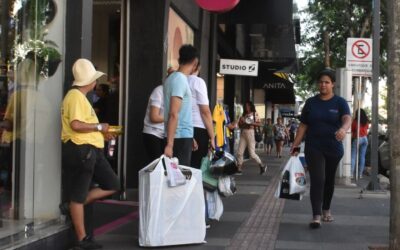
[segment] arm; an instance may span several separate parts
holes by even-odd
[[[71,128],[75,131],[80,133],[84,133],[97,132],[97,123],[88,123],[82,122],[78,120],[73,120],[70,124]],[[106,133],[107,132],[109,128],[109,124],[107,123],[100,123],[102,126],[102,130],[98,132]]]
[[[351,127],[352,119],[350,115],[343,115],[341,119],[342,123],[342,124],[341,128],[338,129],[335,134],[336,138],[338,141],[342,141],[345,137],[346,133],[350,128]]]
[[[164,122],[164,118],[163,114],[160,114],[160,108],[155,106],[151,106],[150,108],[150,112],[149,117],[151,122],[154,123],[160,123]]]
[[[200,112],[202,119],[203,122],[207,130],[210,140],[212,148],[214,149],[215,147],[214,136],[215,138],[211,113],[210,109],[208,105],[199,105]]]
[[[307,130],[307,125],[303,123],[300,123],[300,125],[297,131],[296,136],[295,138],[292,146],[290,152],[293,152],[293,150],[295,147],[299,147],[300,144]]]
[[[182,102],[181,98],[176,96],[172,96],[170,100],[170,108],[168,116],[167,129],[167,143],[164,150],[164,154],[168,157],[172,157],[173,155],[173,147],[176,129],[177,127],[179,115],[179,111],[181,107]]]

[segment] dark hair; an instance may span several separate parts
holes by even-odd
[[[104,83],[101,83],[97,85],[102,89],[102,90],[104,93],[109,94],[110,88],[110,86],[109,85]]]
[[[360,109],[360,124],[362,125],[366,125],[369,121],[369,119],[364,109]],[[353,119],[358,119],[358,113],[357,109],[355,113],[355,118]]]
[[[194,60],[199,57],[197,49],[193,47],[193,46],[189,44],[185,44],[184,46],[183,44],[179,50],[179,57],[178,61],[180,65],[184,65],[190,63]]]
[[[242,115],[245,116],[246,114],[246,105],[249,105],[250,107],[250,111],[252,112],[256,112],[255,106],[251,101],[247,101],[244,106],[243,113]]]
[[[331,80],[333,82],[337,81],[336,80],[336,75],[334,70],[332,69],[327,68],[323,70],[318,74],[317,80],[319,80],[324,76],[328,76]]]

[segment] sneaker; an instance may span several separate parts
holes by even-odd
[[[266,172],[267,168],[267,164],[263,164],[265,165],[260,165],[260,175],[262,175]]]
[[[212,228],[210,227],[212,226],[208,223],[206,223],[206,229]]]
[[[87,250],[101,249],[103,247],[100,244],[96,243],[92,237],[88,236],[86,236],[80,241],[78,243],[77,247],[74,249]]]

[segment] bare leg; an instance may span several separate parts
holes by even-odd
[[[115,193],[117,191],[113,190],[104,190],[100,188],[95,188],[91,190],[90,190],[86,199],[85,204],[88,204],[94,202],[94,201],[111,195]]]
[[[73,225],[75,229],[75,232],[77,236],[78,241],[81,241],[86,235],[86,233],[84,225],[84,213],[83,204],[70,201],[70,212]]]

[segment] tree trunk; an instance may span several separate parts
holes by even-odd
[[[325,56],[324,60],[324,64],[326,68],[330,68],[330,40],[328,31],[324,31],[323,35],[324,47]]]
[[[389,137],[391,162],[390,177],[391,196],[390,223],[390,249],[395,250],[400,250],[400,146],[400,117],[397,112],[400,110],[400,33],[400,0],[389,0],[387,9],[388,13],[389,34],[388,45],[388,97],[389,99],[388,112]]]

